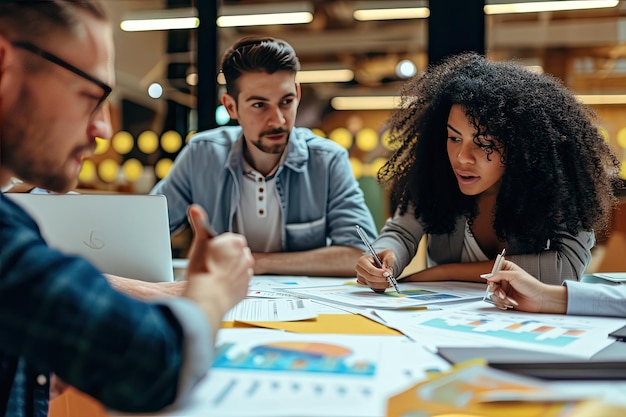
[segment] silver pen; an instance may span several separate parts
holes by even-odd
[[[491,272],[491,275],[493,275],[499,271],[501,269],[503,261],[504,261],[505,249],[503,249],[501,253],[497,255]],[[492,304],[496,304],[495,303],[491,298],[493,294],[490,290],[490,288],[488,284],[484,297],[483,295],[483,301],[488,302]]]
[[[383,266],[382,260],[378,256],[369,242],[365,233],[359,225],[354,225],[361,239],[369,251],[372,255],[378,267],[382,268]],[[401,293],[397,285],[397,282],[392,273],[387,278],[389,282],[394,288],[398,294],[402,294]]]

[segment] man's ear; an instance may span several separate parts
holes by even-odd
[[[301,99],[301,87],[300,83],[296,83],[296,92],[298,101],[302,100]]]
[[[226,109],[229,115],[232,120],[237,120],[237,104],[236,99],[229,94],[228,93],[224,93],[221,98],[222,103]]]

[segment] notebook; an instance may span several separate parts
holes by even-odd
[[[484,358],[491,367],[502,370],[547,380],[626,380],[626,357],[613,358],[609,357],[605,358],[600,357],[589,359],[582,359],[558,354],[542,353],[513,348],[495,347],[472,348],[464,347],[439,347],[438,354],[451,363],[456,364],[477,358]]]
[[[88,259],[102,272],[151,282],[166,282],[173,281],[173,271],[167,206],[165,197],[161,195],[78,194],[42,194],[8,193],[4,194],[20,205],[32,216],[39,226],[43,236],[49,245],[66,253],[80,255]]]

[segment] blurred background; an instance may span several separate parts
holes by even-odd
[[[395,96],[403,82],[445,56],[466,50],[481,52],[493,59],[516,59],[534,70],[553,74],[596,110],[601,120],[599,128],[621,159],[626,162],[626,1],[609,0],[571,1],[456,0],[404,1],[387,0],[357,1],[320,0],[298,1],[270,0],[114,0],[107,2],[115,25],[116,67],[117,84],[110,102],[115,134],[110,141],[99,140],[96,157],[86,162],[80,175],[80,188],[85,191],[147,193],[157,180],[166,176],[176,155],[195,131],[232,123],[218,101],[224,90],[217,77],[218,61],[227,47],[242,36],[263,34],[284,39],[294,47],[303,67],[297,78],[302,84],[302,97],[296,125],[312,128],[320,135],[337,142],[349,150],[353,167],[379,228],[389,214],[385,193],[376,182],[376,173],[393,150],[387,145],[384,124],[396,103]],[[614,215],[612,230],[600,239],[601,244],[616,231],[626,233],[626,208]],[[171,18],[181,26],[157,27],[153,24],[172,23]],[[626,163],[620,176],[626,180]],[[622,250],[626,254],[626,238]]]

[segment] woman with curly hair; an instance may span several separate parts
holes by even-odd
[[[371,255],[362,255],[356,267],[358,281],[380,292],[388,287],[387,276],[400,274],[414,256],[422,236],[427,235],[427,268],[408,277],[405,281],[435,281],[442,280],[481,281],[479,275],[491,269],[495,255],[506,249],[507,257],[544,283],[559,284],[565,280],[579,280],[591,258],[590,250],[595,243],[594,231],[605,229],[615,200],[613,187],[618,181],[619,161],[599,133],[594,112],[551,76],[533,72],[514,62],[493,62],[477,54],[467,53],[451,57],[404,84],[400,109],[390,118],[391,143],[399,147],[378,174],[380,182],[389,187],[394,215],[385,225],[373,246],[383,263],[382,268],[376,266]]]

